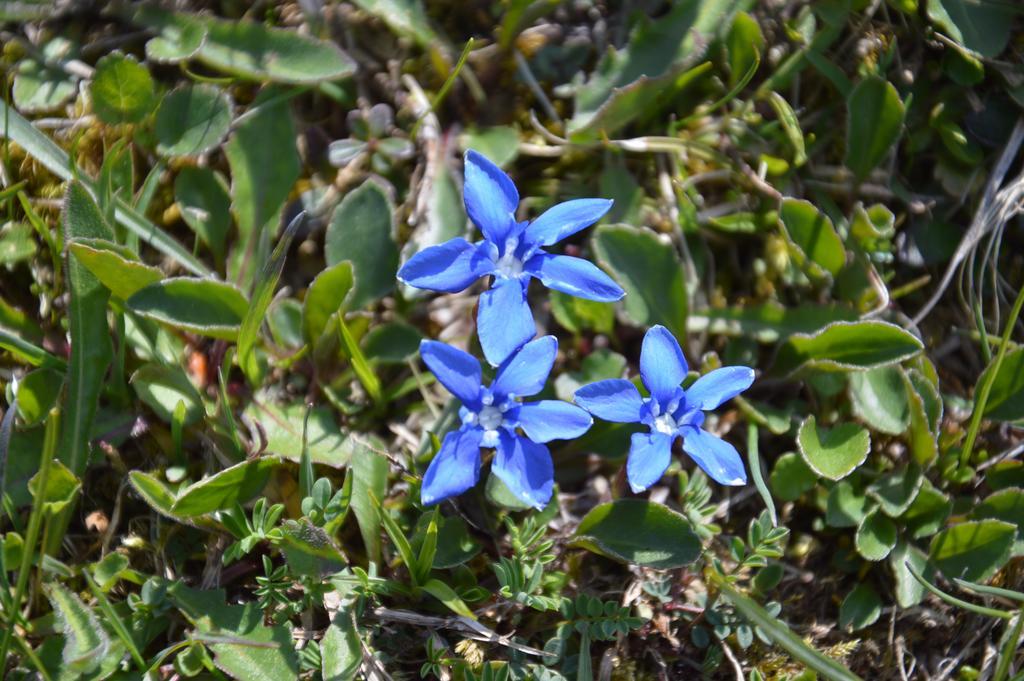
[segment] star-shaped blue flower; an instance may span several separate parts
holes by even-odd
[[[641,492],[659,480],[669,464],[672,446],[676,438],[682,438],[684,451],[712,478],[723,485],[742,485],[746,483],[746,473],[739,455],[732,445],[702,429],[705,411],[711,410],[747,389],[754,381],[754,370],[741,366],[724,367],[707,373],[685,390],[680,385],[688,373],[688,366],[676,338],[664,327],[657,324],[646,333],[641,349],[640,372],[642,381],[650,393],[650,398],[644,398],[630,381],[622,379],[602,380],[580,388],[575,394],[575,401],[594,415],[607,421],[625,423],[642,423],[650,428],[650,432],[633,434],[627,462],[627,476],[633,492]]]
[[[490,387],[483,386],[481,366],[477,358],[441,342],[425,340],[420,345],[421,357],[437,378],[463,405],[459,412],[463,426],[445,436],[439,452],[431,462],[424,476],[421,492],[422,503],[429,505],[462,493],[477,484],[481,462],[481,447],[496,449],[491,469],[518,498],[540,510],[550,501],[553,483],[553,465],[549,449],[543,444],[555,439],[570,439],[582,435],[592,424],[592,417],[580,407],[558,400],[545,400],[529,403],[518,402],[519,397],[535,395],[542,390],[553,365],[557,351],[557,339],[553,336],[545,336],[528,343],[501,365]]]
[[[494,276],[492,287],[481,295],[478,310],[478,334],[485,357],[491,365],[497,366],[536,335],[535,326],[526,295],[530,278],[536,278],[549,288],[590,300],[609,302],[621,299],[626,294],[607,274],[585,259],[547,253],[543,249],[593,224],[610,209],[613,201],[602,199],[577,199],[555,205],[532,222],[516,222],[515,215],[519,201],[517,189],[508,175],[479,153],[469,150],[465,157],[464,201],[468,215],[485,237],[482,241],[471,243],[461,237],[427,248],[413,256],[398,272],[398,279],[414,287],[443,292],[460,292],[482,276]]]

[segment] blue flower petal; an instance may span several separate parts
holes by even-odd
[[[542,390],[553,365],[557,352],[557,340],[554,336],[549,335],[531,341],[524,346],[500,367],[491,388],[496,400],[502,401],[510,395],[521,396],[531,396]]]
[[[754,379],[754,372],[751,368],[740,366],[731,366],[714,370],[702,376],[689,388],[685,391],[687,407],[696,407],[705,411],[714,409],[724,402],[734,397],[750,387]]]
[[[611,208],[613,201],[605,199],[576,199],[557,204],[546,211],[529,225],[524,234],[525,239],[530,245],[543,246],[551,245],[595,223]]]
[[[663,326],[657,324],[649,329],[643,340],[640,359],[640,369],[642,381],[655,399],[664,407],[671,398],[687,374],[688,366],[676,338]]]
[[[493,366],[498,366],[528,341],[536,335],[536,329],[531,310],[527,303],[525,289],[522,282],[514,279],[497,279],[491,289],[482,294],[479,301],[477,322],[478,334],[483,352],[488,362]]]
[[[631,438],[631,445],[627,462],[627,477],[631,488],[634,493],[642,492],[658,481],[662,477],[670,462],[672,442],[675,436],[655,431],[647,433],[634,433]]]
[[[438,453],[431,462],[424,476],[421,491],[421,502],[425,505],[430,505],[464,492],[474,486],[478,481],[481,462],[480,447],[482,432],[478,429],[465,429],[447,433]]]
[[[581,436],[589,429],[593,422],[591,416],[581,408],[563,401],[553,400],[544,400],[536,402],[522,404],[517,411],[518,422],[529,439],[538,443],[544,443],[557,439],[567,440]]]
[[[489,241],[502,248],[507,238],[513,231],[517,224],[514,217],[519,201],[519,196],[516,188],[510,177],[484,156],[470,149],[465,156],[465,168],[464,201],[468,215]]]
[[[597,417],[609,422],[625,423],[640,422],[640,412],[643,402],[638,390],[630,381],[623,379],[606,379],[584,386],[575,392],[575,402]]]
[[[683,449],[709,476],[720,484],[733,486],[746,484],[747,476],[741,459],[735,448],[729,443],[699,428],[685,428],[683,434]]]
[[[518,499],[542,510],[551,498],[553,486],[553,465],[550,453],[546,446],[532,442],[525,438],[503,430],[492,465],[492,470]]]
[[[441,244],[429,247],[413,255],[398,272],[398,279],[410,285],[418,288],[451,293],[462,291],[479,278],[494,273],[494,264],[479,244],[472,244],[462,238],[455,238]]]
[[[544,253],[537,253],[524,264],[524,271],[536,277],[547,287],[574,296],[594,301],[609,302],[618,300],[625,296],[624,290],[596,265],[582,258]]]
[[[481,383],[481,368],[477,359],[465,352],[438,341],[423,340],[420,345],[420,353],[425,363],[443,385],[465,405],[474,409],[479,406],[482,388]]]

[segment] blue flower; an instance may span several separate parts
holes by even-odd
[[[584,259],[548,253],[543,249],[593,224],[610,209],[613,201],[602,199],[577,199],[555,205],[532,222],[517,222],[515,218],[519,197],[516,187],[507,175],[481,154],[471,150],[466,153],[464,200],[468,215],[485,237],[482,241],[471,243],[462,238],[456,238],[416,253],[398,272],[398,279],[414,287],[443,292],[460,292],[481,277],[494,276],[492,287],[481,296],[478,309],[478,333],[484,354],[490,364],[497,366],[536,335],[535,325],[526,294],[530,278],[536,278],[549,288],[590,300],[609,302],[621,299],[626,294],[613,280],[595,265]]]
[[[517,398],[534,395],[542,390],[553,365],[557,349],[557,340],[552,336],[545,336],[528,343],[501,365],[490,387],[483,386],[480,362],[471,355],[440,342],[425,340],[420,345],[421,357],[437,378],[463,405],[459,413],[463,426],[445,436],[439,452],[431,462],[424,476],[421,492],[422,503],[429,505],[462,493],[477,484],[481,462],[480,447],[496,449],[491,469],[518,498],[539,509],[544,507],[551,498],[554,472],[550,452],[544,444],[555,439],[570,439],[582,435],[592,425],[592,419],[586,411],[572,404],[555,400],[520,403]]]
[[[754,370],[741,366],[724,367],[707,373],[685,390],[680,385],[688,373],[688,367],[678,342],[665,327],[658,325],[646,332],[641,351],[640,372],[642,380],[651,396],[645,400],[630,381],[622,379],[603,380],[580,388],[575,394],[575,400],[592,414],[607,421],[625,423],[642,423],[650,428],[650,432],[633,434],[627,464],[627,477],[634,492],[641,492],[658,481],[668,466],[672,447],[676,438],[682,438],[684,451],[712,478],[723,485],[741,485],[746,483],[746,473],[739,455],[732,445],[702,429],[705,411],[711,410],[747,389],[754,381]]]

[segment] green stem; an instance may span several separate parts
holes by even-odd
[[[15,627],[14,620],[23,600],[30,576],[34,546],[38,541],[44,513],[44,495],[51,465],[55,453],[59,431],[60,409],[55,406],[49,413],[46,425],[42,458],[37,476],[37,486],[38,494],[34,499],[27,531],[23,547],[23,552],[16,583],[8,625],[0,649],[0,672],[5,664]]]
[[[1024,305],[1024,285],[1022,285],[1005,325],[997,355],[986,374],[984,383],[978,388],[971,420],[966,440],[961,453],[959,464],[961,468],[969,464],[989,395],[1010,344],[1010,336]]]

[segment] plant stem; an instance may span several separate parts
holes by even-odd
[[[968,465],[973,450],[989,395],[1009,346],[1011,334],[1024,305],[1024,284],[1019,291],[1008,319],[1005,325],[998,352],[994,361],[989,366],[990,370],[984,375],[985,381],[977,390],[974,407],[966,441],[961,452],[959,464],[961,468]]]
[[[49,413],[46,424],[42,457],[37,478],[37,495],[34,499],[25,540],[23,546],[23,552],[12,602],[10,615],[7,619],[7,626],[0,649],[0,672],[5,664],[11,641],[14,634],[16,614],[20,608],[29,579],[34,547],[38,541],[44,513],[44,495],[51,464],[55,451],[59,432],[60,408],[54,407]]]

